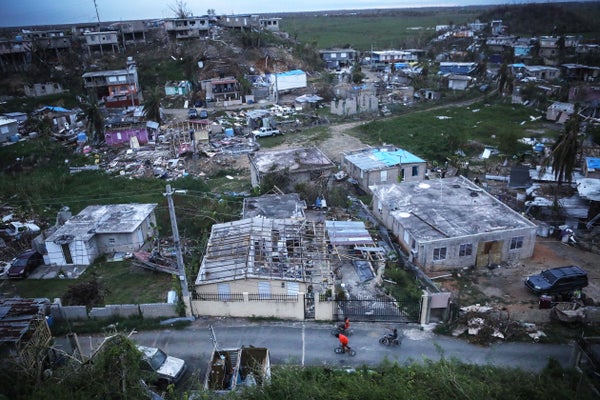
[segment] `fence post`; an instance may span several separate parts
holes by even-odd
[[[243,301],[246,303],[250,302],[249,301],[249,294],[250,293],[246,292],[241,293],[243,294]]]

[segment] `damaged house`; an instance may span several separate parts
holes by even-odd
[[[286,178],[286,186],[279,189],[286,191],[291,191],[296,184],[312,182],[318,184],[326,184],[336,167],[335,165],[322,151],[315,147],[309,148],[295,148],[273,151],[261,151],[248,155],[250,163],[251,181],[252,187],[257,187],[264,183],[265,178],[272,174],[280,174]]]
[[[400,184],[375,185],[370,187],[373,194],[373,212],[394,235],[399,243],[409,256],[410,260],[426,271],[448,270],[474,266],[479,267],[496,265],[503,262],[514,261],[532,256],[536,237],[537,226],[464,177],[459,177],[418,181],[410,181]]]
[[[46,309],[49,305],[48,299],[2,298],[0,302],[0,359],[5,362],[11,360],[18,360],[21,366],[31,369],[38,367],[42,360],[41,356],[52,341],[52,334],[46,320]]]
[[[273,194],[256,197],[246,197],[243,201],[243,208],[242,212],[243,218],[250,218],[260,216],[268,218],[305,218],[305,211],[307,207],[306,202],[300,199],[299,193],[291,193],[289,194]]]
[[[113,205],[98,205],[88,206],[78,214],[70,218],[47,237],[44,242],[46,250],[44,257],[45,264],[59,266],[81,265],[86,266],[92,264],[99,256],[121,252],[132,252],[141,248],[148,240],[156,235],[156,218],[154,210],[158,204],[115,204]]]
[[[231,222],[213,225],[204,256],[195,283],[196,287],[192,306],[195,315],[206,315],[244,317],[256,316],[300,319],[304,318],[304,296],[313,292],[313,285],[322,285],[331,275],[324,228],[322,224],[315,224],[303,219],[253,217]]]
[[[425,179],[426,165],[426,161],[405,150],[390,146],[383,146],[378,148],[368,148],[346,153],[342,157],[342,167],[349,175],[349,176],[357,181],[360,188],[368,192],[370,186],[374,185],[410,181],[419,181]]]

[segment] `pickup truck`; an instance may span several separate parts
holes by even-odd
[[[261,127],[261,128],[251,131],[255,138],[256,137],[266,137],[270,136],[281,135],[282,134],[280,130],[274,128],[266,127]]]
[[[40,232],[40,227],[33,223],[29,222],[23,223],[15,221],[11,221],[5,225],[0,225],[0,238],[9,239],[19,239],[25,236],[32,236]]]

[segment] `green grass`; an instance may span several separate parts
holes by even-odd
[[[373,145],[384,143],[392,144],[405,149],[424,159],[432,161],[443,161],[452,156],[453,151],[461,149],[469,156],[477,155],[486,146],[494,146],[510,156],[526,149],[515,141],[520,138],[547,135],[554,136],[557,132],[546,129],[542,121],[530,122],[530,116],[539,117],[539,112],[532,108],[495,101],[487,103],[478,103],[465,107],[446,107],[439,109],[408,114],[389,119],[376,121],[358,127],[354,130],[362,140]]]
[[[370,14],[337,16],[332,14],[304,15],[290,15],[281,20],[281,29],[289,33],[291,37],[306,43],[316,42],[319,48],[343,47],[347,46],[363,51],[374,49],[379,50],[397,48],[424,47],[428,40],[435,36],[435,26],[452,22],[459,24],[474,20],[481,11],[476,7],[458,7],[454,8],[437,9],[433,8],[424,9],[372,11]]]
[[[5,280],[0,283],[3,292],[8,292],[12,295],[28,298],[37,297],[43,297],[51,299],[62,297],[70,286],[89,280],[95,274],[98,278],[110,292],[105,299],[105,304],[138,304],[143,303],[166,302],[167,292],[172,288],[172,279],[169,274],[159,273],[145,270],[138,267],[131,266],[129,261],[117,262],[100,261],[91,266],[77,279],[28,279],[17,281]]]

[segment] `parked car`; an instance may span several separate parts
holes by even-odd
[[[186,367],[185,361],[181,359],[167,355],[164,351],[158,348],[137,345],[137,349],[142,353],[142,369],[156,373],[159,383],[175,383],[179,381],[185,373]]]
[[[43,258],[41,254],[34,250],[30,249],[20,254],[12,261],[10,266],[8,270],[8,277],[12,279],[19,278],[26,278],[31,272],[44,263]]]
[[[200,110],[198,115],[200,119],[206,119],[208,118],[208,114],[207,110],[202,109]]]
[[[198,117],[198,113],[196,109],[194,108],[189,108],[188,111],[188,118],[191,119],[197,119]]]
[[[546,294],[550,295],[571,293],[576,290],[580,290],[588,285],[588,277],[586,272],[580,266],[565,266],[545,270],[538,274],[533,275],[526,278],[525,283],[526,287],[536,294]]]

